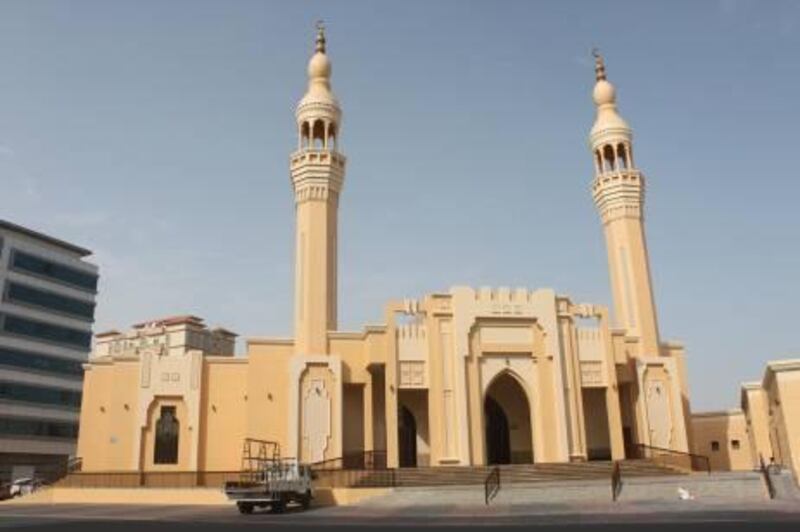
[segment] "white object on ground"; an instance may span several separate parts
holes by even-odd
[[[678,491],[678,496],[680,500],[693,500],[696,498],[688,491],[689,490],[682,487],[679,487],[677,491]]]

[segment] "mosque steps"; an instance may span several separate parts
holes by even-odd
[[[613,469],[613,461],[598,462],[519,464],[500,466],[501,483],[529,483],[559,481],[576,481],[610,479]],[[406,487],[463,485],[483,484],[493,468],[486,466],[439,466],[441,467],[402,468],[395,470],[393,481],[395,486]],[[622,478],[682,475],[682,471],[646,460],[625,460],[620,462]],[[386,472],[364,472],[358,479],[354,479],[353,486],[385,485],[387,479]]]
[[[720,472],[655,476],[623,477],[621,489],[618,493],[618,502],[633,503],[628,509],[636,508],[635,512],[673,511],[678,512],[701,508],[739,508],[769,500],[760,472]],[[610,477],[573,481],[561,480],[520,483],[503,483],[500,490],[491,502],[491,506],[511,515],[520,509],[520,516],[529,512],[581,513],[588,508],[607,509],[612,502]],[[389,508],[426,514],[426,507],[441,515],[442,508],[485,507],[485,493],[482,485],[438,485],[434,486],[404,486],[358,503],[360,507]],[[680,500],[680,492],[688,492],[692,501]],[[789,499],[786,509],[798,501]]]

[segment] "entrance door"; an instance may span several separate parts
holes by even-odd
[[[400,467],[417,467],[417,444],[416,446],[417,434],[416,422],[413,415],[407,407],[401,406],[398,418],[399,424],[398,430],[399,456],[399,463]]]
[[[485,464],[533,463],[534,456],[531,411],[526,391],[515,376],[505,371],[495,378],[487,389],[484,400]]]
[[[487,464],[507,464],[511,463],[511,451],[509,425],[507,417],[501,406],[492,397],[487,396],[485,402],[485,408],[487,456]]]

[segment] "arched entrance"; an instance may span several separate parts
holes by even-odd
[[[486,464],[533,463],[533,450],[530,408],[526,392],[517,380],[508,373],[503,373],[494,380],[487,390],[484,401],[484,419]]]
[[[399,411],[398,420],[399,424],[398,429],[399,457],[399,463],[400,467],[417,467],[417,430],[416,421],[410,410],[406,407],[401,405]]]
[[[506,464],[511,463],[510,431],[507,418],[501,406],[492,397],[487,396],[485,400],[484,410],[486,423],[485,428],[487,464]]]

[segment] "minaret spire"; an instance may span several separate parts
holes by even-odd
[[[628,335],[638,337],[638,356],[657,356],[659,352],[659,335],[644,228],[645,177],[634,165],[632,129],[618,112],[615,87],[608,81],[603,57],[594,49],[596,83],[592,92],[597,111],[596,118],[590,133],[590,143],[594,158],[595,176],[592,186],[594,200],[603,223],[606,241],[616,324],[626,329]]]
[[[606,80],[606,75],[604,61],[602,56],[599,52],[599,48],[593,48],[592,54],[595,59],[595,67],[596,81]]]
[[[319,53],[326,53],[326,43],[324,21],[320,19],[316,22],[317,33],[315,47],[315,51]]]

